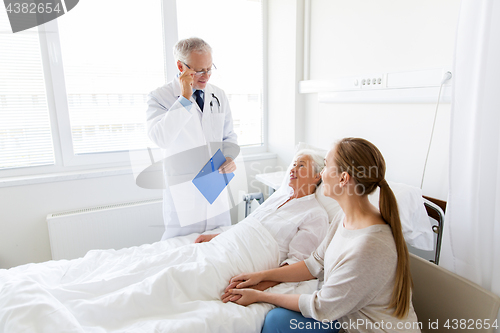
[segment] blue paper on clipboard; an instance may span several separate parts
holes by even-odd
[[[211,204],[215,201],[234,176],[234,173],[222,174],[218,172],[219,167],[227,160],[219,149],[210,159],[192,181],[193,183],[207,200]]]

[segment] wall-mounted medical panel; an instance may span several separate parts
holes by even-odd
[[[340,78],[336,78],[329,80],[309,80],[299,82],[299,93],[318,93],[318,102],[325,103],[437,103],[440,90],[442,88],[440,99],[441,102],[449,103],[451,100],[451,84],[452,80],[445,80],[448,69],[440,68],[442,69],[433,69],[402,72],[374,73]]]

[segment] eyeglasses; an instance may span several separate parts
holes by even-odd
[[[216,64],[212,64],[213,67],[205,71],[196,71],[194,75],[196,76],[200,76],[204,74],[211,75],[213,71],[217,69],[215,65]],[[189,69],[193,69],[190,66],[183,62],[182,63]]]

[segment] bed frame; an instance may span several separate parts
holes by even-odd
[[[437,235],[436,239],[434,260],[430,260],[437,265],[439,264],[439,260],[442,240],[443,232],[444,221],[446,206],[446,202],[444,201],[426,196],[423,196],[425,208],[426,208],[427,214],[437,222],[437,224],[432,226],[433,232]]]

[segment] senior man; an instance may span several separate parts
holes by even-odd
[[[204,40],[195,37],[181,40],[174,47],[174,54],[179,74],[169,83],[151,92],[148,97],[147,122],[149,138],[162,149],[165,157],[164,170],[165,185],[163,204],[163,213],[165,229],[162,239],[204,231],[231,224],[225,191],[212,205],[202,198],[199,192],[187,179],[200,170],[200,159],[203,165],[220,147],[227,160],[219,169],[220,174],[232,172],[237,168],[233,160],[238,151],[223,148],[233,145],[237,147],[237,136],[233,129],[233,121],[228,99],[224,91],[208,82],[215,67],[212,61],[212,49]],[[178,187],[175,179],[182,179],[186,187]],[[187,170],[191,168],[192,173],[186,178]]]

